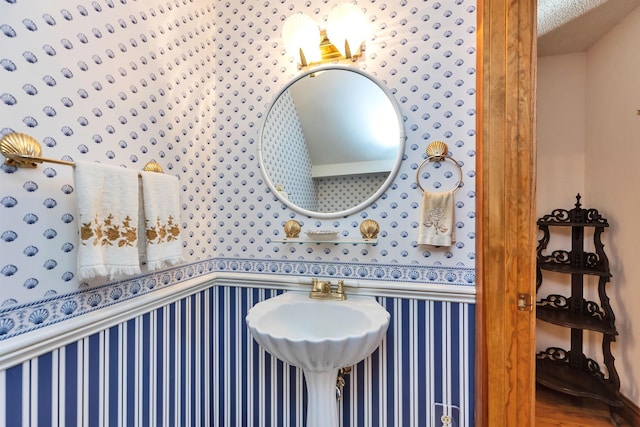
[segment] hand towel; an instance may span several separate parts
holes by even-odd
[[[155,270],[182,262],[182,246],[179,238],[180,230],[179,224],[180,206],[180,196],[179,181],[177,177],[155,172],[141,172],[142,183],[143,212],[145,220],[146,252],[146,262],[149,270]]]
[[[138,208],[138,172],[130,169],[91,162],[76,162],[74,173],[75,190],[78,207],[78,222],[80,238],[77,272],[79,281],[99,277],[107,277],[111,280],[140,273],[137,244]]]
[[[454,191],[435,193],[430,193],[425,191],[423,195],[419,228],[418,245],[450,246],[455,242],[454,221]]]

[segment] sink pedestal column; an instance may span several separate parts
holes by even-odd
[[[306,427],[339,427],[338,414],[338,409],[336,395],[336,382],[338,373],[338,369],[321,372],[316,372],[304,370],[304,375],[306,383],[308,396],[307,413],[307,420]]]

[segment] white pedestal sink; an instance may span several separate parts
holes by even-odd
[[[351,296],[345,301],[335,301],[310,299],[307,293],[291,291],[256,304],[249,311],[246,321],[254,339],[268,352],[287,363],[302,369],[306,380],[308,395],[307,418],[307,427],[339,427],[336,397],[336,379],[340,368],[354,365],[371,354],[380,344],[386,333],[391,315],[372,297]]]

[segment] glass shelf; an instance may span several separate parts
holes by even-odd
[[[337,244],[362,244],[373,245],[377,244],[378,240],[377,239],[353,238],[340,238],[329,240],[317,240],[305,238],[290,238],[272,239],[271,242],[274,243],[298,243],[300,244],[305,243],[326,244],[324,243]]]

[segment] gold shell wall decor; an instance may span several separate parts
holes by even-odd
[[[143,171],[150,172],[163,173],[163,169],[162,169],[161,165],[154,161],[150,161],[144,165]]]
[[[301,225],[295,220],[289,220],[285,222],[284,228],[285,236],[288,238],[298,238],[301,230]]]
[[[379,225],[375,220],[370,219],[366,219],[361,223],[359,228],[362,236],[365,239],[376,239],[380,230]]]
[[[0,152],[5,158],[5,164],[13,166],[33,168],[37,167],[37,162],[31,159],[23,159],[19,156],[26,156],[38,158],[41,156],[41,146],[34,138],[29,135],[21,133],[11,133],[4,136],[0,141]]]
[[[444,142],[438,141],[434,141],[428,145],[426,149],[426,153],[428,157],[439,158],[446,156],[448,152],[448,147]]]

